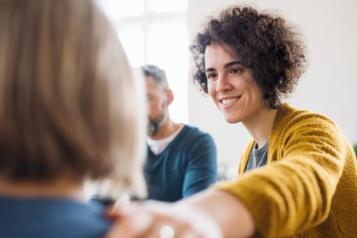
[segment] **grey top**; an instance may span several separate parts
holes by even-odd
[[[263,166],[267,163],[268,147],[268,143],[269,145],[268,141],[262,148],[257,149],[257,144],[255,143],[251,154],[250,155],[249,160],[247,165],[246,170],[247,171],[258,168],[259,167]]]

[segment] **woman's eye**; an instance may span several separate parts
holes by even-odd
[[[242,72],[242,69],[240,68],[231,68],[229,71],[229,73],[234,74],[238,74]]]
[[[211,80],[215,80],[213,79],[217,78],[217,74],[215,73],[209,73],[207,74],[206,75],[207,79]]]

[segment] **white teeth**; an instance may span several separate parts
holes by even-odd
[[[221,100],[221,103],[224,105],[232,104],[233,102],[237,101],[237,98],[228,98],[230,99],[225,99]]]

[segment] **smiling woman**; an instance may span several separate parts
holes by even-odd
[[[243,66],[233,48],[225,44],[214,43],[206,47],[205,56],[206,61],[205,61],[207,84],[207,90],[212,99],[223,114],[227,122],[233,123],[240,122],[247,122],[258,115],[257,114],[264,106],[261,90],[256,82],[253,78],[251,70]]]
[[[218,21],[212,20],[207,27],[207,31],[197,35],[196,41],[191,47],[195,63],[196,69],[194,73],[194,80],[197,81],[203,91],[207,93],[207,82],[205,74],[205,57],[206,47],[214,43],[220,43],[225,48],[224,51],[232,57],[239,59],[241,65],[250,69],[252,76],[263,92],[263,98],[266,105],[272,108],[277,108],[281,102],[281,97],[293,91],[298,79],[305,70],[306,64],[306,60],[304,51],[305,47],[294,27],[287,23],[284,19],[277,17],[273,19],[266,15],[253,16],[247,9],[236,9],[231,11],[227,10],[221,14],[221,21],[226,22],[222,24]],[[241,24],[245,26],[232,31],[236,24]],[[251,18],[249,22],[245,22],[247,18]]]
[[[357,163],[352,147],[335,122],[323,115],[306,110],[297,109],[283,102],[283,98],[293,90],[305,68],[305,56],[304,45],[295,29],[282,17],[252,8],[237,5],[228,8],[210,19],[202,30],[197,34],[192,47],[192,51],[196,68],[194,79],[204,92],[208,93],[229,124],[242,122],[251,135],[251,139],[241,157],[238,179],[219,184],[210,190],[171,205],[157,203],[141,204],[137,206],[120,210],[122,224],[118,232],[126,237],[157,237],[162,224],[167,224],[174,228],[176,238],[187,237],[265,237],[269,238],[288,237],[309,237],[314,238],[337,237],[354,237],[357,232],[357,206],[355,202],[357,195]],[[238,140],[238,135],[233,136]]]

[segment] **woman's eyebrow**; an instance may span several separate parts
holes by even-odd
[[[233,61],[232,61],[224,65],[224,68],[227,68],[233,65],[240,64],[242,64],[241,61],[237,60]]]
[[[239,64],[243,64],[240,62],[242,61],[237,60],[229,62],[224,65],[224,68],[227,68],[233,65]],[[216,71],[216,69],[214,68],[208,68],[204,70],[206,71],[204,72],[209,72]]]

